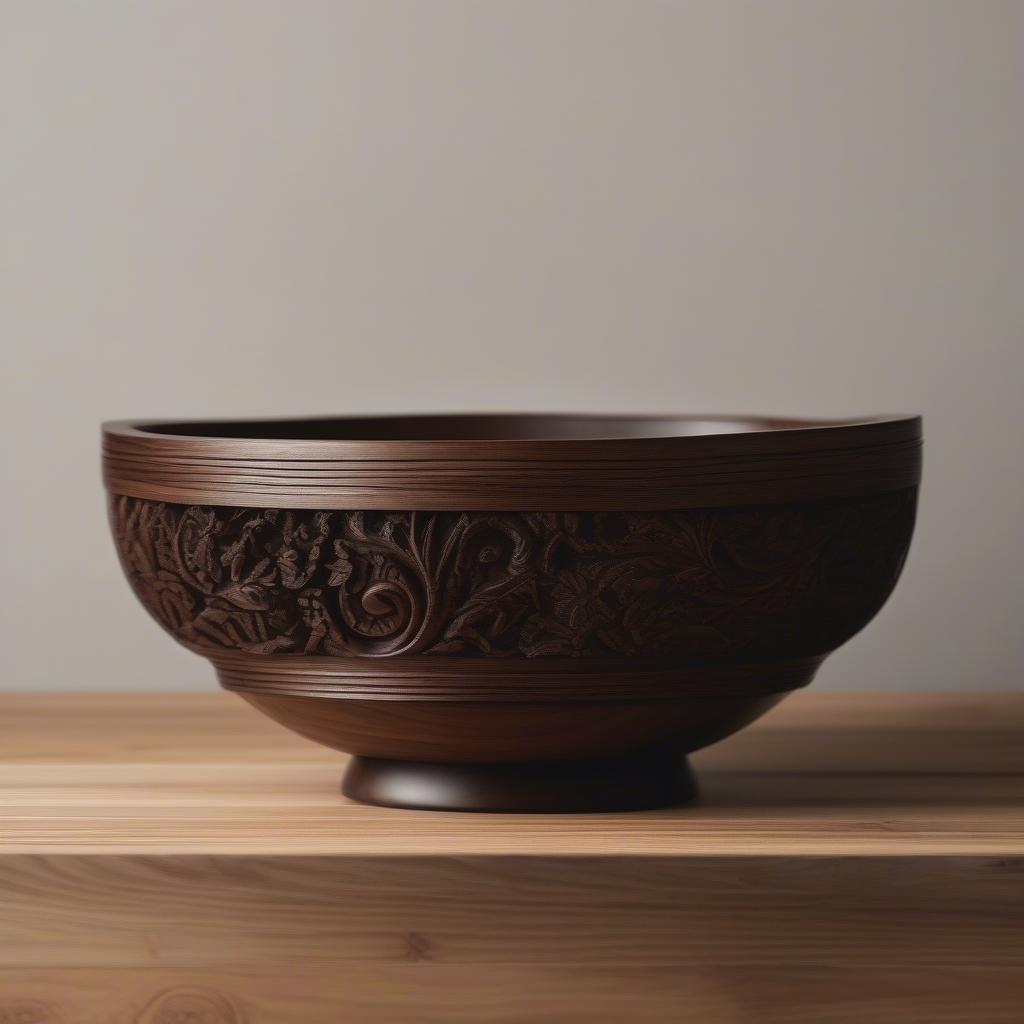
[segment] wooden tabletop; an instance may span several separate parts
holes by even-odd
[[[658,812],[569,816],[460,815],[362,807],[344,799],[337,790],[345,758],[293,736],[230,695],[0,695],[0,1020],[61,1024],[339,1024],[569,1024],[818,1024],[1018,1024],[1024,999],[1024,696],[845,696],[810,692],[793,696],[759,723],[694,758],[704,791],[701,804]]]
[[[337,790],[345,757],[296,737],[228,694],[0,694],[0,852],[30,854],[553,855],[695,856],[848,855],[1024,855],[1024,695],[845,695],[809,692],[794,695],[753,727],[693,757],[703,791],[699,805],[662,811],[570,816],[472,815],[373,808],[349,802]]]

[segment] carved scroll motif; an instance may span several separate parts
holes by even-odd
[[[494,513],[307,511],[187,506],[112,495],[111,518],[122,563],[137,594],[154,617],[184,644],[206,653],[225,648],[265,654],[288,653],[375,657],[417,653],[486,657],[674,656],[716,659],[743,656],[785,656],[829,650],[864,625],[892,588],[903,563],[913,523],[916,494],[902,491],[868,497],[691,511],[571,513]]]

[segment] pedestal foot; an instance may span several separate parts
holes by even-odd
[[[342,782],[342,792],[348,797],[369,804],[418,809],[494,812],[565,813],[651,809],[690,801],[696,797],[696,784],[686,758],[675,751],[655,750],[623,757],[597,760],[517,764],[435,763],[353,757]]]

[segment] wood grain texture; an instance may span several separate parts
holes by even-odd
[[[0,774],[0,850],[25,853],[281,854],[364,855],[753,855],[940,854],[1014,856],[1024,853],[1021,777],[1024,772],[1024,700],[1017,696],[845,696],[807,692],[794,695],[749,730],[692,757],[702,780],[703,799],[696,807],[594,816],[489,816],[484,822],[459,814],[402,812],[358,805],[341,796],[336,786],[345,758],[295,737],[266,721],[233,695],[0,695],[0,748],[7,763]]]
[[[765,773],[839,773],[856,776],[866,773],[966,775],[1020,773],[1024,770],[1024,697],[1010,693],[934,693],[930,694],[806,692],[788,699],[757,725],[693,756],[703,768],[721,771],[759,770]],[[225,693],[54,692],[36,693],[0,691],[0,765],[17,764],[197,764],[338,764],[338,755],[287,732]]]
[[[474,816],[376,809],[348,802],[336,790],[340,757],[278,728],[231,695],[0,694],[0,1023],[5,1024],[359,1024],[695,1022],[702,1024],[978,1024],[1019,1021],[1024,990],[1024,695],[851,696],[804,692],[746,731],[696,756],[705,783],[703,803],[688,810],[588,816]]]
[[[709,969],[739,964],[766,969],[796,964],[826,967],[920,968],[941,965],[1024,969],[1024,859],[980,857],[839,858],[711,857],[485,857],[64,857],[12,856],[0,861],[4,916],[0,929],[0,962],[8,967],[71,966],[124,966],[227,967],[253,963],[396,964],[411,962],[475,965],[572,963],[591,966],[656,965]]]
[[[107,423],[104,427],[103,465],[115,545],[130,585],[148,611],[179,642],[214,661],[221,682],[289,729],[356,756],[345,774],[343,793],[370,804],[404,808],[493,812],[612,812],[678,804],[694,797],[693,773],[684,756],[746,726],[781,695],[809,682],[819,661],[865,626],[883,606],[900,574],[914,527],[921,454],[921,419],[900,417],[819,421],[754,417],[481,415],[470,414],[202,422]],[[518,675],[475,667],[493,660],[531,662]],[[410,659],[402,676],[384,659]]]
[[[1024,982],[1021,975],[989,969],[863,971],[858,969],[791,968],[761,972],[738,968],[704,971],[670,968],[507,967],[482,970],[432,965],[385,967],[373,965],[354,968],[237,969],[226,971],[139,969],[0,971],[0,1022],[15,1024],[361,1024],[524,1024],[620,1024],[625,1020],[645,1024],[973,1024],[1019,1024]]]
[[[318,509],[523,510],[592,510],[696,508],[877,493],[915,486],[921,474],[921,420],[913,416],[839,421],[782,420],[759,417],[700,416],[628,417],[507,415],[373,417],[243,422],[110,422],[103,427],[103,477],[111,492],[159,501],[228,506]]]

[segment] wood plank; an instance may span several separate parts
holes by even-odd
[[[982,969],[865,972],[854,967],[827,969],[792,967],[767,973],[733,970],[706,972],[672,968],[491,968],[483,970],[432,964],[389,967],[205,970],[145,969],[0,971],[0,1021],[9,1024],[279,1024],[519,1024],[620,1024],[624,1019],[641,1024],[896,1024],[1019,1024],[1024,982],[1020,973]]]
[[[339,803],[320,809],[284,802],[254,807],[232,802],[169,806],[123,806],[110,801],[99,807],[73,803],[4,811],[0,820],[0,853],[148,854],[407,855],[497,856],[526,851],[533,855],[734,856],[769,854],[780,856],[908,856],[925,855],[1014,857],[1024,855],[1024,828],[1016,791],[1007,797],[1005,781],[974,790],[958,805],[938,808],[927,805],[928,786],[918,787],[908,800],[862,800],[865,784],[833,783],[836,805],[826,803],[819,784],[811,787],[817,798],[808,800],[800,779],[748,777],[732,779],[734,802],[700,807],[625,816],[546,816],[543,824],[509,815],[492,815],[483,823],[455,814],[385,811]],[[997,804],[991,794],[998,786],[1003,802]],[[978,805],[976,794],[993,802]],[[759,798],[765,786],[773,790]]]
[[[1024,693],[850,694],[811,691],[794,694],[752,726],[694,756],[698,767],[732,770],[982,773],[1004,772],[1024,773]],[[339,765],[340,755],[301,738],[265,718],[236,696],[228,693],[34,693],[0,692],[0,761],[4,763],[208,763],[306,761]]]
[[[799,695],[743,733],[696,756],[703,796],[696,806],[627,814],[541,816],[440,814],[367,807],[344,800],[337,788],[345,758],[280,729],[229,695],[106,695],[49,696],[2,695],[0,704],[0,851],[23,853],[281,854],[302,855],[678,855],[983,855],[1009,857],[1024,854],[1024,697]]]
[[[0,859],[0,964],[7,966],[152,966],[201,967],[264,963],[390,964],[414,961],[460,964],[672,965],[704,969],[741,965],[767,969],[794,964],[840,967],[853,963],[878,969],[979,966],[1024,969],[1024,858],[656,858],[608,857],[593,858],[74,857],[7,856]]]
[[[631,814],[570,816],[458,815],[363,807],[337,792],[344,758],[291,735],[227,694],[0,696],[0,1024],[290,1024],[390,1024],[653,1021],[779,1024],[1018,1022],[1024,995],[1024,696],[798,694],[755,726],[696,756],[704,798],[694,807]]]

